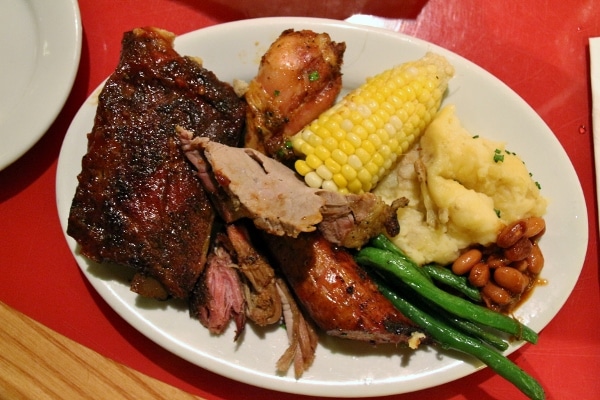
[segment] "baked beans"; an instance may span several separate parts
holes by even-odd
[[[546,228],[545,219],[537,217],[531,217],[512,222],[501,230],[494,245],[469,249],[461,254],[452,265],[452,271],[458,275],[466,275],[471,285],[478,288],[487,307],[506,313],[510,313],[533,288],[539,280],[538,276],[544,267],[544,258],[538,243]]]

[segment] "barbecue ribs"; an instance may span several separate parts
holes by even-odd
[[[82,169],[78,177],[78,186],[71,206],[67,232],[79,243],[82,254],[97,262],[110,262],[133,267],[137,274],[131,289],[139,292],[144,280],[156,280],[165,290],[165,294],[180,298],[187,298],[204,267],[215,213],[193,169],[184,156],[175,133],[175,126],[181,126],[197,135],[233,146],[240,144],[245,121],[245,103],[236,96],[229,84],[219,81],[213,73],[203,68],[197,60],[179,55],[173,48],[174,34],[155,28],[139,28],[124,34],[119,64],[101,91],[93,128],[89,134],[87,154],[82,158]]]

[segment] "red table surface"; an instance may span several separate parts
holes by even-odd
[[[250,386],[222,377],[190,364],[156,345],[122,320],[95,292],[81,273],[65,242],[58,219],[55,200],[55,173],[62,140],[74,115],[89,94],[116,67],[122,33],[138,26],[153,25],[181,34],[211,25],[249,17],[248,13],[234,12],[221,2],[195,0],[80,0],[83,34],[82,58],[74,86],[63,110],[42,139],[20,159],[0,173],[0,269],[0,300],[53,329],[121,363],[194,394],[210,399],[258,399],[269,398],[302,399],[306,397],[278,393]],[[396,30],[439,44],[482,66],[510,86],[536,110],[560,140],[575,167],[584,191],[589,217],[589,236],[588,251],[580,278],[570,298],[552,322],[542,331],[538,345],[527,345],[509,357],[540,381],[551,399],[600,399],[600,327],[598,265],[598,233],[591,124],[588,37],[600,36],[600,3],[596,0],[494,0],[486,1],[432,0],[407,2],[407,9],[379,7],[378,11],[397,18]],[[419,392],[389,397],[395,399],[514,399],[523,397],[512,385],[486,369],[457,381]]]

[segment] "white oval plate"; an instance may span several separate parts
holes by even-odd
[[[79,8],[76,0],[3,0],[0,4],[0,52],[3,56],[0,80],[0,170],[11,164],[33,146],[45,133],[61,110],[71,90],[78,68],[80,58],[82,35]]]
[[[434,51],[444,55],[455,65],[456,71],[445,102],[456,104],[457,112],[464,124],[472,133],[507,142],[510,149],[521,155],[551,201],[547,215],[547,232],[541,243],[547,262],[543,274],[550,284],[537,288],[529,301],[518,310],[517,317],[539,332],[559,311],[574,287],[583,264],[588,240],[587,215],[582,190],[572,165],[557,139],[541,119],[523,100],[500,81],[479,67],[455,54],[429,43],[396,33],[329,20],[300,18],[268,18],[223,24],[183,35],[176,40],[176,47],[181,54],[198,56],[223,80],[230,82],[235,78],[250,80],[256,73],[260,56],[284,29],[291,28],[328,32],[334,40],[348,43],[343,70],[345,90],[358,86],[367,77],[403,61],[419,58],[427,51]],[[290,374],[281,377],[275,373],[275,362],[286,348],[287,340],[283,329],[259,330],[249,326],[239,345],[233,342],[233,328],[220,337],[213,337],[195,320],[190,319],[186,308],[178,303],[156,303],[139,298],[130,291],[126,280],[112,268],[91,263],[79,254],[74,240],[67,236],[68,243],[85,276],[113,309],[143,334],[175,354],[201,367],[242,382],[279,391],[320,396],[355,397],[375,396],[414,391],[442,384],[467,375],[482,367],[478,361],[455,353],[426,348],[413,352],[386,346],[373,347],[366,344],[325,337],[321,339],[314,364],[298,381]],[[65,229],[71,200],[77,184],[76,177],[80,170],[80,160],[86,150],[86,134],[91,130],[96,108],[95,94],[81,108],[67,133],[60,156],[57,174],[57,203],[61,221]],[[511,347],[509,353],[519,348],[518,344]]]

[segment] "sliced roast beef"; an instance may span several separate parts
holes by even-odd
[[[194,137],[184,129],[177,129],[188,158],[196,165],[202,176],[201,180],[209,191],[212,187],[222,193],[214,193],[218,199],[215,205],[227,223],[245,217],[252,219],[257,227],[275,234],[296,236],[302,231],[313,231],[322,218],[319,210],[323,204],[323,200],[297,179],[293,171],[274,160],[252,149],[236,148],[215,143],[207,138]],[[215,184],[207,187],[206,182],[211,176]],[[204,159],[208,160],[208,165],[204,164]]]

